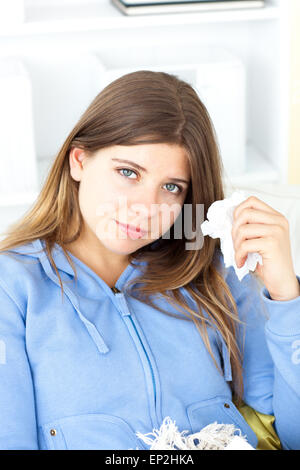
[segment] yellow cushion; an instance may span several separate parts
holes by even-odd
[[[281,450],[281,444],[279,439],[274,429],[273,424],[275,420],[275,417],[271,415],[267,415],[259,412],[244,403],[237,408],[248,424],[256,434],[258,441],[257,445],[256,450]]]

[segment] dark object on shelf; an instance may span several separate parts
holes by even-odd
[[[110,0],[119,10],[126,15],[137,15],[169,13],[182,13],[187,12],[208,11],[241,9],[260,8],[264,6],[264,0],[190,0],[186,1],[184,0],[164,0],[163,2],[160,0]]]

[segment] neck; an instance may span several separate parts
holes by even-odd
[[[64,248],[93,270],[94,272],[112,287],[120,276],[129,263],[129,259],[128,255],[123,255],[117,254],[106,249],[97,237],[93,234],[89,234],[85,231],[77,240],[71,243],[64,245]]]

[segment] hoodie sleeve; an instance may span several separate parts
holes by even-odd
[[[25,318],[17,304],[8,291],[2,280],[0,282],[0,421],[1,425],[0,430],[0,449],[7,450],[38,449],[34,394],[33,385],[30,367],[26,351],[25,336]]]
[[[275,416],[274,428],[280,440],[282,448],[286,450],[300,450],[300,297],[287,301],[278,301],[272,300],[265,286],[260,286],[254,276],[250,273],[239,283],[236,276],[237,281],[240,285],[238,289],[239,293],[236,300],[239,315],[244,324],[240,326],[239,342],[243,352],[244,402],[259,412]],[[296,277],[300,284],[300,277]]]

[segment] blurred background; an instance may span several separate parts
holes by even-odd
[[[207,107],[215,126],[225,170],[224,183],[227,195],[240,188],[258,197],[285,215],[290,223],[291,240],[295,271],[300,275],[300,205],[300,0],[196,0],[188,5],[184,0],[166,0],[163,8],[157,0],[125,0],[0,0],[0,120],[1,160],[0,183],[0,233],[2,238],[7,228],[31,207],[39,193],[51,164],[68,134],[94,97],[112,80],[131,71],[142,69],[166,71],[186,80],[193,86]]]

